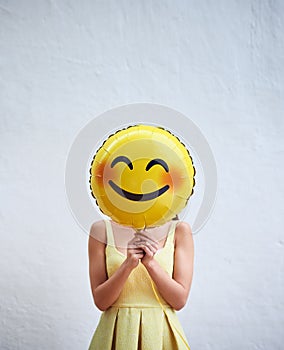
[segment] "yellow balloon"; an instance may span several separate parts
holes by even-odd
[[[195,169],[189,152],[176,136],[163,128],[146,125],[135,125],[119,131],[109,137],[99,149],[93,158],[90,170],[90,184],[91,192],[102,212],[116,222],[123,225],[130,226],[138,230],[162,225],[176,216],[186,205],[190,196],[193,192]]]

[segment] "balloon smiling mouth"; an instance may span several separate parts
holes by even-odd
[[[158,190],[151,192],[143,194],[139,194],[130,192],[123,189],[122,189],[118,186],[111,180],[109,180],[109,184],[115,192],[119,194],[119,195],[132,201],[138,201],[142,202],[143,201],[147,201],[151,200],[160,196],[167,191],[170,187],[169,185],[166,185]]]

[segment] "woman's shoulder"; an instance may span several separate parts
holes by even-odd
[[[185,231],[189,233],[192,233],[190,224],[188,222],[182,221],[178,221],[176,225],[176,230],[183,231]]]
[[[93,238],[98,241],[104,243],[106,243],[106,227],[104,219],[93,223],[90,228],[89,238],[90,242],[92,239],[90,238]]]
[[[184,221],[178,221],[176,225],[175,234],[175,241],[182,241],[186,239],[192,239],[192,232],[190,224]]]

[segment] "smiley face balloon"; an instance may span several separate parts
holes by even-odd
[[[90,170],[90,186],[91,192],[102,212],[118,223],[124,225],[132,227],[137,230],[159,226],[174,218],[186,205],[193,191],[195,170],[189,152],[176,136],[163,128],[146,125],[135,125],[119,131],[109,137],[99,149],[93,158]]]

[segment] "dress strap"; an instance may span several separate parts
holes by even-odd
[[[112,246],[116,245],[114,243],[114,239],[113,232],[111,224],[109,220],[104,220],[106,228],[106,234],[107,240],[107,244]]]
[[[174,238],[176,226],[179,222],[179,220],[175,220],[173,221],[172,221],[167,237],[165,246],[169,245],[170,244],[174,241]]]

